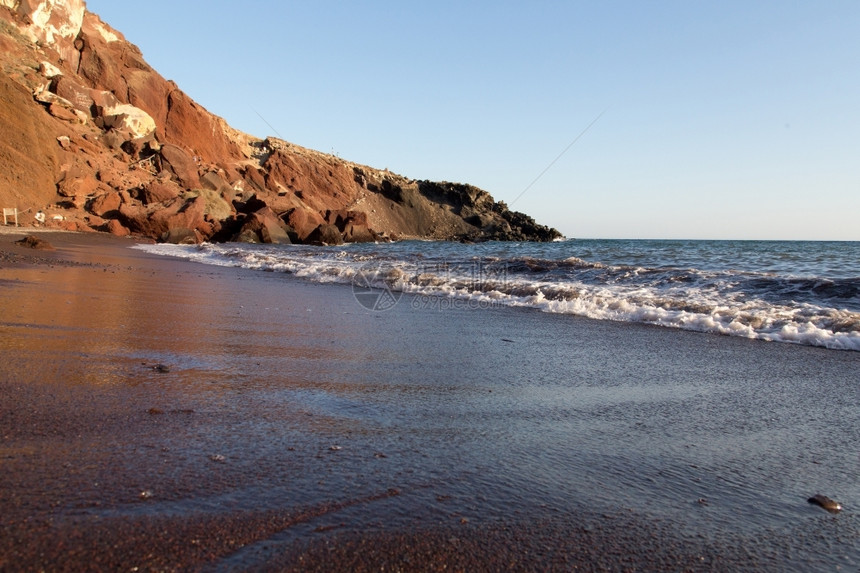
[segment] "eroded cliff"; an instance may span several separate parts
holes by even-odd
[[[276,138],[259,139],[230,128],[224,120],[208,112],[146,63],[139,49],[85,7],[83,0],[0,0],[0,206],[17,208],[25,225],[38,213],[45,214],[45,224],[76,230],[99,230],[121,235],[134,233],[163,241],[180,242],[221,241],[333,243],[408,238],[489,240],[551,240],[561,235],[523,214],[511,211],[484,191],[469,185],[415,180],[304,148]]]

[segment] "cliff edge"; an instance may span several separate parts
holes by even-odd
[[[443,182],[418,181],[305,148],[276,138],[259,139],[233,129],[222,119],[208,112],[147,64],[138,48],[88,10],[83,0],[0,0],[0,207],[17,208],[22,224],[44,224],[71,230],[98,230],[120,235],[136,234],[167,242],[230,241],[331,244],[405,238],[456,240],[553,240],[561,234],[494,200],[487,192],[469,185]]]

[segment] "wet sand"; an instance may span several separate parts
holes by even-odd
[[[857,518],[860,423],[856,406],[858,354],[579,319],[514,309],[445,309],[406,296],[387,312],[367,311],[347,286],[310,284],[287,275],[211,267],[146,255],[127,241],[89,234],[40,233],[56,250],[35,251],[12,244],[20,235],[3,233],[0,244],[0,570],[330,570],[481,571],[510,570],[700,571],[854,569],[860,562]],[[818,492],[840,500],[846,509],[836,516],[805,502]]]

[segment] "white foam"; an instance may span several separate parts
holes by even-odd
[[[199,246],[147,245],[138,247],[154,254],[176,256],[207,264],[289,273],[316,282],[349,284],[358,277],[376,287],[386,287],[416,295],[471,300],[483,305],[492,304],[534,308],[545,312],[569,314],[604,320],[644,323],[695,331],[848,350],[860,351],[860,313],[809,304],[779,305],[728,290],[724,286],[739,277],[737,273],[699,274],[697,279],[677,282],[660,277],[650,282],[641,276],[653,271],[643,268],[605,267],[615,275],[603,284],[587,284],[563,275],[550,280],[526,273],[485,282],[469,275],[467,265],[423,265],[401,259],[386,260],[355,250],[310,249],[303,247],[255,247],[204,244]],[[564,264],[585,266],[590,269],[603,269],[603,266],[570,258]]]

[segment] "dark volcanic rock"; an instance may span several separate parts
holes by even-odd
[[[817,494],[807,500],[811,504],[817,505],[832,513],[836,513],[842,510],[841,504],[826,496],[819,494]]]
[[[256,194],[253,195],[245,201],[233,201],[233,205],[238,212],[243,213],[250,214],[268,207],[266,202],[258,198]]]
[[[344,242],[373,242],[378,240],[379,235],[369,227],[367,213],[349,210],[343,210],[333,211],[329,210],[326,214],[325,220],[329,224],[334,224],[341,233]]]
[[[335,225],[327,224],[321,224],[311,232],[305,240],[306,243],[316,245],[339,245],[343,243],[343,238],[340,231]]]
[[[318,214],[314,213],[302,208],[293,208],[284,214],[282,218],[289,227],[293,229],[299,241],[304,242],[315,229],[324,222],[322,217]]]
[[[34,249],[43,250],[54,250],[54,247],[48,242],[42,239],[32,235],[29,235],[17,241],[16,240],[16,244],[26,247]]]
[[[289,244],[291,243],[286,226],[284,224],[271,209],[267,207],[263,208],[253,213],[247,217],[240,231],[235,240],[242,242],[255,242],[281,244]]]

